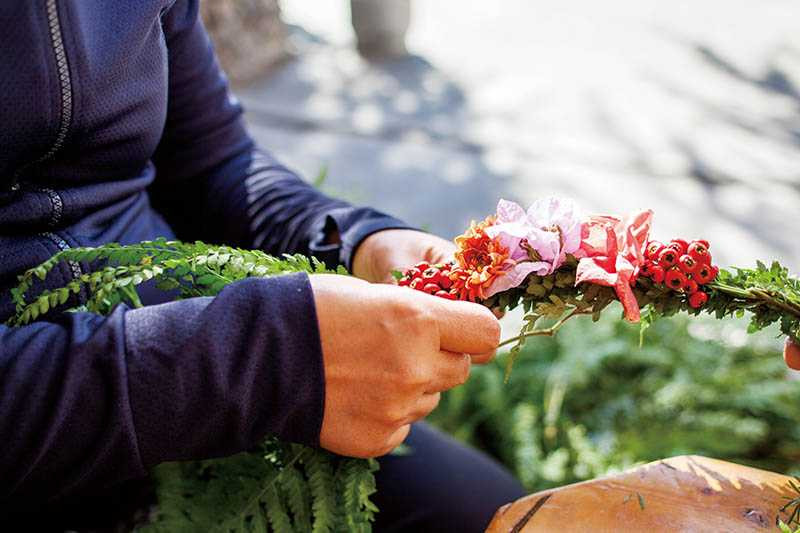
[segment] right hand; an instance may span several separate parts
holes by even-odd
[[[473,303],[447,300],[397,286],[372,284],[350,277],[322,274],[309,276],[314,295],[323,353],[325,380],[325,405],[320,441],[322,447],[337,454],[363,458],[384,455],[400,444],[408,434],[411,423],[424,417],[437,406],[441,392],[464,383],[469,375],[471,363],[485,364],[492,358],[499,341],[500,328],[497,320],[487,308]]]
[[[791,340],[787,338],[784,348],[784,359],[788,367],[795,370],[800,370],[800,346]]]

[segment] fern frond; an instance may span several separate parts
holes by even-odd
[[[309,531],[311,528],[311,498],[308,483],[302,473],[293,465],[284,469],[278,479],[278,483],[283,493],[285,493],[287,502],[292,514],[297,531]]]
[[[304,457],[303,462],[308,477],[310,490],[312,495],[312,507],[314,521],[312,527],[312,533],[328,533],[336,530],[336,494],[333,475],[333,469],[327,453],[316,450]]]
[[[377,468],[374,464],[370,464],[370,468],[365,470],[363,461],[351,459],[343,459],[340,464],[337,474],[337,479],[339,486],[338,492],[342,495],[346,531],[361,532],[371,531],[371,523],[374,519],[374,514],[377,510],[368,498],[376,491],[373,473],[373,468]]]
[[[259,505],[257,511],[259,514],[265,512],[273,531],[284,533],[282,532],[290,533],[296,531],[288,514],[288,509],[283,499],[276,488],[274,483],[269,485],[264,494],[264,506]]]

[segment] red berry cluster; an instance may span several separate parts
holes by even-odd
[[[457,291],[453,286],[453,282],[451,278],[451,273],[458,268],[452,263],[430,264],[426,262],[422,262],[407,270],[404,274],[398,281],[398,285],[405,286],[437,296],[452,300],[458,299],[458,295]]]
[[[674,239],[665,245],[657,241],[649,241],[645,249],[645,263],[640,270],[639,274],[651,279],[655,284],[663,284],[675,291],[688,294],[688,301],[690,306],[696,309],[701,307],[708,301],[708,294],[701,288],[715,279],[719,271],[718,267],[711,263],[712,258],[709,249],[709,243],[704,240],[695,240],[688,242],[682,239]]]

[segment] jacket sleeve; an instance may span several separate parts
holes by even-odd
[[[86,313],[67,313],[53,322],[38,322],[23,328],[0,327],[0,511],[49,500],[141,476],[150,467],[163,461],[207,458],[235,453],[253,447],[268,433],[285,439],[317,446],[323,411],[324,372],[319,351],[320,340],[310,285],[304,273],[273,278],[244,280],[227,287],[215,298],[198,298],[131,310],[120,305],[108,318]]]
[[[169,58],[169,98],[165,131],[154,161],[157,169],[157,176],[152,193],[154,205],[163,213],[180,238],[207,240],[263,250],[269,253],[300,253],[316,255],[330,266],[342,264],[348,267],[356,247],[367,235],[383,229],[409,227],[401,221],[368,208],[356,208],[323,195],[266,153],[257,149],[245,129],[241,106],[229,90],[226,79],[218,65],[209,39],[198,16],[198,2],[194,0],[178,0],[162,18]]]

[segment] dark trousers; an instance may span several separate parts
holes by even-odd
[[[497,509],[504,504],[516,500],[526,492],[510,473],[489,457],[456,441],[451,437],[424,423],[413,424],[406,443],[410,449],[407,455],[391,455],[380,459],[380,469],[376,477],[378,491],[372,498],[379,509],[375,526],[376,533],[395,532],[483,532]]]
[[[379,460],[381,467],[376,476],[378,492],[371,498],[379,509],[374,529],[376,533],[391,532],[483,532],[497,508],[522,496],[524,491],[517,481],[497,463],[485,455],[463,445],[425,423],[413,424],[406,443],[410,449],[408,455],[383,457]],[[74,502],[63,509],[42,513],[0,518],[0,532],[33,531],[64,531],[67,523],[70,529],[95,532],[130,530],[136,515],[140,515],[154,500],[151,483],[139,479],[123,484],[94,497]]]

